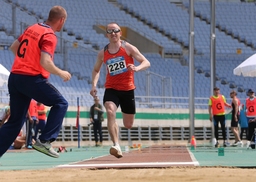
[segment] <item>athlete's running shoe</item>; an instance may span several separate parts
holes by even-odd
[[[116,158],[120,158],[123,157],[122,152],[119,146],[112,146],[110,149],[110,154],[116,157]]]
[[[235,146],[243,147],[243,142],[242,141],[238,141],[234,143],[233,142],[232,146],[237,147]]]
[[[38,139],[37,139],[35,144],[32,145],[33,148],[38,151],[47,155],[51,157],[58,158],[59,156],[59,155],[53,148],[50,143],[51,142],[47,142],[43,143]]]

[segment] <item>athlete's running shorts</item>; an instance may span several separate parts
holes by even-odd
[[[234,116],[232,114],[231,123],[231,127],[238,127],[239,115],[237,115],[237,121],[236,121]]]
[[[136,112],[135,101],[134,94],[134,90],[125,91],[121,91],[113,89],[106,89],[104,95],[103,102],[105,105],[105,102],[110,101],[114,102],[117,107],[119,107],[120,104],[121,110],[122,112],[128,114],[135,114]]]

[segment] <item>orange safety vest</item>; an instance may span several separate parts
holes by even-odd
[[[18,39],[20,42],[14,61],[11,72],[14,73],[26,75],[33,75],[31,76],[39,75],[41,74],[44,78],[48,78],[50,74],[50,73],[43,68],[40,63],[41,51],[41,41],[42,43],[43,37],[47,34],[53,34],[52,38],[52,44],[48,44],[50,48],[55,50],[56,44],[57,44],[57,40],[56,35],[55,35],[53,30],[49,26],[42,24],[37,23],[31,26],[26,29],[25,31]],[[47,50],[42,50],[42,51],[46,51]]]
[[[218,95],[218,98],[216,98],[212,96],[210,98],[212,102],[212,114],[214,115],[225,114],[225,107],[224,100],[222,96],[223,95]]]
[[[107,74],[106,79],[105,88],[110,88],[118,90],[127,91],[135,89],[134,78],[134,72],[127,69],[127,65],[130,64],[134,64],[134,60],[131,56],[127,55],[125,48],[121,46],[118,52],[114,54],[109,53],[108,48],[108,44],[104,49],[104,62],[107,66]],[[125,45],[125,42],[122,42],[122,45]]]
[[[246,106],[247,110],[246,115],[248,117],[256,117],[256,98],[255,98],[252,100],[249,99],[251,98],[247,98],[246,101]]]

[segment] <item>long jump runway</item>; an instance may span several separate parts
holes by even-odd
[[[0,158],[0,170],[21,170],[59,168],[82,168],[93,169],[122,168],[149,168],[179,166],[196,166],[200,164],[197,161],[193,159],[193,155],[186,146],[166,145],[156,145],[152,146],[144,146],[141,148],[130,149],[129,151],[123,153],[123,158],[118,159],[113,156],[109,155],[109,150],[110,146],[96,147],[92,147],[88,146],[79,148],[66,148],[67,152],[60,153],[60,158],[52,158],[48,156],[34,150],[28,150],[24,149],[18,150],[10,150]],[[122,145],[122,151],[125,151],[125,147]]]
[[[33,150],[10,150],[0,158],[0,170],[32,170],[39,169],[62,168],[76,168],[99,169],[104,169],[115,168],[119,169],[126,168],[160,168],[180,166],[220,166],[250,168],[256,168],[256,163],[254,159],[256,154],[256,150],[244,148],[230,147],[225,148],[225,152],[223,156],[218,156],[218,149],[210,146],[206,145],[198,146],[195,150],[191,150],[190,147],[183,145],[163,145],[143,146],[140,150],[139,148],[131,149],[127,152],[123,152],[123,158],[118,159],[113,156],[109,155],[109,150],[110,146],[94,147],[87,146],[79,148],[76,147],[72,148],[67,148],[67,152],[61,153],[59,158],[52,158]],[[121,151],[125,151],[125,147],[123,146]]]
[[[144,148],[139,149],[131,150],[127,152],[123,152],[123,157],[119,159],[115,158],[114,156],[108,155],[103,156],[89,159],[83,161],[67,164],[56,166],[59,168],[72,168],[76,167],[81,168],[104,169],[109,168],[145,168],[160,167],[183,166],[195,166],[199,165],[197,161],[194,160],[193,156],[188,150],[186,146],[177,146],[164,145],[160,146],[152,146]]]

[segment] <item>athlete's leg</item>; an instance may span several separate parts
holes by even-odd
[[[238,140],[239,142],[236,132],[236,127],[231,127],[231,130],[234,135],[235,139],[235,144]]]
[[[220,117],[220,121],[222,133],[224,143],[227,139],[226,136],[226,126],[225,119],[225,115],[221,116]]]
[[[253,122],[249,122],[251,123],[248,123],[248,133],[247,140],[250,141],[251,141],[253,136],[254,130]]]
[[[245,130],[243,129],[245,128],[241,128],[240,134],[240,138],[242,141],[243,137],[243,134]]]
[[[5,153],[14,141],[18,135],[25,121],[26,116],[30,102],[31,99],[25,95],[21,93],[20,93],[19,89],[27,89],[26,85],[27,81],[22,79],[19,79],[23,76],[15,75],[11,73],[9,77],[8,86],[9,91],[10,95],[10,106],[11,114],[8,120],[0,129],[0,157]]]
[[[248,133],[248,128],[245,128],[246,139],[247,139]]]
[[[128,129],[131,129],[133,125],[135,116],[135,114],[130,114],[122,113],[123,117],[123,122],[124,126]]]
[[[45,126],[46,122],[45,120],[39,120],[39,122],[36,126],[34,139],[35,141],[38,137],[39,129],[41,134]]]
[[[126,128],[129,129],[133,126],[136,111],[134,95],[134,90],[131,90],[124,93],[123,94],[120,100],[120,105],[123,117],[123,123]]]
[[[238,123],[237,118],[239,121],[239,117],[238,115],[236,119],[235,117],[232,113],[231,122],[231,130],[234,135],[235,139],[235,143],[233,144],[238,144],[236,143],[241,141],[239,133]]]
[[[123,156],[122,153],[119,143],[119,129],[118,125],[116,121],[116,113],[117,107],[115,103],[111,101],[105,101],[104,105],[106,109],[107,117],[107,125],[109,133],[111,137],[112,143],[113,141],[113,145],[110,149],[109,153],[117,158],[121,158]]]
[[[44,142],[44,141],[48,141],[53,142],[57,138],[62,125],[63,119],[65,116],[68,107],[68,103],[66,100],[54,86],[48,82],[49,81],[41,76],[37,76],[39,77],[36,77],[35,82],[37,83],[35,87],[31,89],[28,93],[31,97],[37,101],[42,103],[47,106],[51,106],[51,108],[48,115],[46,124],[44,129],[39,137],[40,140]]]
[[[237,138],[238,141],[242,141],[241,140],[239,133],[239,128],[237,126],[235,129],[235,134]]]
[[[100,120],[98,126],[99,140],[102,145],[103,139],[102,128],[102,124]]]
[[[32,131],[34,123],[34,120],[30,121],[27,117],[26,123],[27,121],[27,128],[26,143],[26,147],[31,147],[32,145],[32,137],[33,139],[32,133],[33,135]]]
[[[97,146],[98,142],[98,135],[97,131],[98,129],[97,124],[94,120],[93,126],[94,136],[95,143]]]
[[[244,132],[245,134],[245,138],[247,139],[248,132],[248,128],[241,128],[240,135],[240,139],[243,140]]]
[[[216,116],[213,117],[214,133],[215,137],[217,142],[218,142],[218,122],[219,124],[218,117]]]
[[[117,108],[116,104],[110,101],[106,101],[104,104],[106,110],[107,118],[107,125],[110,136],[112,141],[113,141],[114,145],[118,143],[119,139],[118,136],[119,132],[119,128],[117,123],[116,120],[116,112]]]

